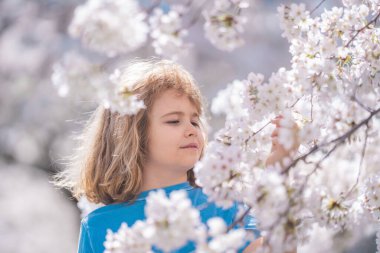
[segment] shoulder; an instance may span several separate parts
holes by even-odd
[[[121,208],[127,204],[125,203],[118,203],[114,204],[111,204],[100,207],[96,209],[91,212],[86,216],[85,216],[83,220],[90,220],[98,216],[105,215],[109,213],[117,210]]]
[[[125,202],[106,205],[99,208],[91,212],[86,216],[82,220],[82,224],[86,225],[89,227],[101,227],[105,224],[114,224],[112,223],[118,224],[122,221],[125,221],[129,223],[138,219],[143,219],[145,201],[137,201],[132,204]]]

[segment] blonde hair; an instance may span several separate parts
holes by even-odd
[[[157,96],[169,89],[173,89],[188,97],[195,107],[199,115],[203,116],[203,100],[200,92],[191,74],[180,65],[166,60],[152,60],[148,61],[133,61],[122,72],[122,83],[129,87],[133,87],[132,94],[136,94],[146,105],[146,109],[140,111],[134,115],[122,115],[99,106],[89,120],[81,137],[81,142],[77,153],[73,158],[68,168],[55,176],[57,186],[68,188],[77,199],[84,195],[90,202],[107,204],[135,200],[142,184],[142,171],[147,155],[148,138],[147,134],[149,125],[148,118],[149,112]],[[187,173],[189,183],[196,187],[194,172],[191,168]],[[205,126],[203,122],[201,127],[203,131],[203,137],[206,143]]]

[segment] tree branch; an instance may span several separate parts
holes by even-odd
[[[358,124],[356,125],[347,132],[344,134],[330,141],[324,143],[320,145],[316,145],[311,148],[307,153],[297,158],[289,165],[282,171],[282,175],[286,173],[300,161],[303,160],[303,161],[309,156],[324,147],[336,142],[337,142],[338,147],[340,145],[354,133],[360,128],[364,125],[367,125],[368,123],[372,118],[373,117],[380,112],[380,108],[379,108],[372,112],[371,112],[369,116]]]
[[[233,229],[233,227],[242,222],[244,218],[249,212],[252,208],[250,205],[246,211],[245,209],[245,212],[237,219],[227,228],[227,231],[231,231],[229,230]]]
[[[360,101],[359,102],[358,98],[354,95],[350,98],[355,102],[361,107],[365,110],[371,113],[372,111],[373,113],[373,109],[365,105]]]
[[[258,130],[248,137],[244,142],[246,147],[247,147],[249,140],[264,129],[272,122],[270,121],[268,122]]]
[[[346,43],[345,47],[348,47],[359,34],[366,29],[369,28],[370,25],[374,23],[376,23],[380,16],[380,11],[379,11],[375,18],[371,20],[368,24],[361,28],[362,29],[357,30],[356,34]]]

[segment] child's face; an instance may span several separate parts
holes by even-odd
[[[204,140],[203,133],[200,127],[200,123],[196,108],[190,101],[186,95],[179,94],[174,90],[167,90],[155,99],[149,117],[148,161],[151,166],[155,168],[161,168],[173,170],[180,172],[185,172],[193,167],[195,163],[199,160],[204,144]],[[195,144],[196,147],[184,147],[190,144]]]

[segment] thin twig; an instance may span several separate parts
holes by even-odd
[[[287,173],[290,169],[291,168],[295,166],[299,161],[304,160],[310,155],[321,149],[322,147],[327,146],[331,144],[337,142],[339,146],[340,145],[348,138],[360,128],[364,125],[368,124],[368,123],[372,118],[373,117],[380,112],[380,108],[379,108],[372,112],[371,112],[369,116],[358,124],[349,130],[349,131],[342,135],[334,139],[321,144],[322,145],[316,145],[311,148],[307,153],[297,158],[281,172],[283,174]]]
[[[368,135],[369,127],[367,123],[366,126],[366,127],[364,143],[361,152],[361,157],[359,165],[359,169],[355,184],[351,187],[351,188],[347,193],[343,199],[346,199],[352,192],[356,187],[358,185],[361,174],[362,169],[362,165],[365,157],[365,153],[367,145]]]
[[[363,120],[358,124],[348,131],[348,132],[341,136],[334,139],[327,143],[328,144],[332,144],[330,143],[336,142],[338,141],[347,139],[349,137],[361,127],[364,125],[368,124],[368,123],[372,118],[373,117],[380,112],[380,108],[379,108],[370,113],[370,114],[367,118]]]
[[[372,111],[373,113],[373,109],[365,105],[360,101],[359,102],[358,98],[354,95],[350,98],[355,102],[361,107],[365,110],[371,113]]]
[[[229,226],[227,229],[227,231],[229,231],[234,228],[234,226],[238,224],[243,221],[244,218],[249,212],[252,208],[250,205],[241,216],[237,219],[230,225]]]
[[[322,0],[311,12],[310,10],[310,15],[314,13],[326,0]]]
[[[377,20],[380,16],[380,11],[379,11],[375,18],[371,20],[368,24],[358,30],[357,31],[355,35],[346,43],[345,47],[348,47],[352,42],[359,34],[360,33],[366,29],[372,24],[377,22]]]
[[[258,130],[251,135],[244,141],[245,145],[246,146],[247,146],[250,139],[260,132],[272,122],[270,121],[268,122]]]
[[[321,168],[321,163],[330,156],[331,153],[335,151],[335,150],[338,146],[339,145],[335,144],[332,149],[327,152],[315,165],[315,166],[311,172],[307,174],[303,183],[299,189],[297,193],[299,194],[302,193],[312,174],[313,175],[317,170],[317,169]]]
[[[289,108],[293,108],[301,99],[303,96],[302,96],[298,98],[297,99]]]

